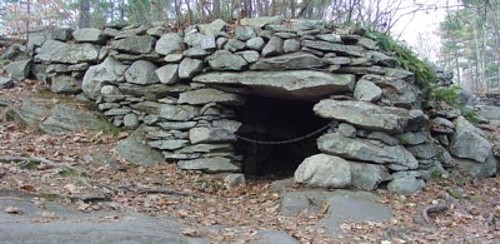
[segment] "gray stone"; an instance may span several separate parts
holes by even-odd
[[[324,154],[318,154],[306,158],[298,167],[294,174],[295,182],[305,184],[310,186],[332,188],[345,188],[351,185],[351,170],[349,162],[341,158]]]
[[[143,60],[139,60],[132,63],[125,73],[125,78],[127,82],[135,84],[144,85],[148,85],[158,83],[161,81],[156,74],[155,71],[158,67],[151,62]]]
[[[325,54],[324,52],[314,49],[307,47],[303,47],[300,49],[304,52],[310,53],[314,55],[319,57],[323,57]]]
[[[175,64],[167,64],[155,70],[156,75],[159,79],[161,83],[166,84],[172,84],[176,83],[179,79],[178,73],[179,65]]]
[[[357,46],[339,44],[337,43],[333,43],[322,41],[303,40],[301,44],[302,44],[302,46],[310,48],[327,52],[334,52],[338,54],[343,55],[359,57],[363,57],[364,55],[365,49],[361,47]]]
[[[229,41],[228,40],[226,37],[220,37],[216,39],[216,45],[217,49],[223,49],[225,44]]]
[[[239,55],[235,54],[232,53],[226,50],[219,50],[207,58],[207,60],[210,66],[213,70],[219,70],[238,71],[243,69],[243,67],[247,65],[247,63],[244,58]]]
[[[252,244],[274,244],[278,243],[283,244],[299,244],[300,242],[285,232],[281,231],[271,230],[260,230],[253,234],[252,239],[247,243]]]
[[[245,49],[245,45],[246,46],[244,42],[235,39],[231,39],[227,41],[224,46],[224,49],[234,53],[235,52]]]
[[[231,153],[235,150],[234,149],[233,145],[230,143],[219,143],[215,144],[198,144],[186,146],[176,151],[176,153],[185,154],[201,153],[205,154],[214,153]]]
[[[74,64],[86,62],[94,62],[98,61],[99,51],[97,48],[90,44],[68,44],[57,41],[51,40],[47,40],[43,45],[38,53],[35,57],[35,60],[37,60],[54,63],[63,63]]]
[[[146,36],[129,36],[123,39],[111,41],[111,47],[116,50],[122,51],[128,53],[135,54],[150,53],[153,49],[156,40],[154,37],[145,35]]]
[[[391,208],[380,203],[380,199],[372,193],[360,191],[354,192],[355,191],[337,190],[331,194],[331,195],[326,201],[326,203],[329,207],[325,217],[319,222],[319,226],[324,227],[330,235],[335,236],[341,234],[342,232],[340,225],[347,221],[356,222],[379,222],[386,221],[392,218],[392,212]]]
[[[223,129],[232,133],[234,133],[241,127],[242,123],[238,121],[234,120],[224,119],[219,119],[221,120],[216,120],[212,121],[211,125],[214,127]]]
[[[359,58],[359,57],[357,58],[351,58],[350,65],[353,66],[370,66],[375,64],[375,61],[371,59],[362,57],[363,58]]]
[[[270,24],[279,24],[285,19],[281,16],[271,16],[267,17],[247,18],[240,19],[240,25],[245,26],[251,26],[255,28],[262,28]]]
[[[67,66],[67,70],[71,72],[72,71],[86,71],[90,66],[90,64],[86,63],[79,63],[81,64],[76,64]]]
[[[421,101],[420,94],[421,96],[421,91],[417,87],[406,80],[392,77],[376,75],[366,75],[362,77],[362,80],[367,80],[372,82],[378,86],[383,90],[384,98],[389,99],[395,106],[407,108],[419,108]]]
[[[353,126],[349,124],[345,123],[341,123],[338,128],[338,133],[343,136],[349,138],[355,138],[357,133],[356,128]]]
[[[238,167],[231,163],[231,159],[220,157],[214,157],[212,158],[203,158],[191,160],[182,160],[178,162],[178,167],[185,170],[198,170],[203,171],[209,173],[234,172],[239,172],[240,170]]]
[[[68,67],[68,65],[64,64],[51,64],[47,66],[46,69],[47,74],[65,73],[67,73],[69,72]]]
[[[356,126],[357,127],[369,130],[381,131],[389,133],[399,133],[408,128],[412,128],[418,126],[425,126],[427,118],[422,111],[410,110],[392,107],[380,107],[371,103],[360,101],[339,101],[331,99],[324,99],[315,105],[313,109],[318,116],[325,118],[330,118],[342,121],[345,121]]]
[[[389,146],[364,139],[355,139],[347,138],[335,133],[332,133],[321,136],[317,141],[318,147],[320,151],[328,154],[338,156],[347,159],[383,164],[397,164],[413,169],[418,168],[418,162],[413,155],[400,145],[396,146]]]
[[[166,130],[187,130],[192,128],[196,126],[197,122],[195,121],[189,121],[185,122],[162,122],[157,124],[162,128]]]
[[[159,115],[160,113],[162,104],[156,102],[148,101],[145,101],[137,103],[131,104],[130,103],[130,107],[131,107],[135,110],[146,113],[147,114]]]
[[[320,68],[324,66],[321,60],[312,54],[297,53],[295,54],[291,54],[283,55],[275,57],[261,59],[254,64],[249,68],[252,70],[264,70],[268,71],[283,70],[292,70],[311,69]]]
[[[297,34],[289,32],[278,32],[274,34],[275,36],[285,40],[286,39],[292,39],[297,37]]]
[[[367,57],[372,61],[379,65],[383,66],[392,67],[396,67],[397,63],[397,59],[393,57],[387,55],[383,53],[376,51],[371,51],[367,53]]]
[[[101,44],[105,43],[106,39],[106,37],[103,32],[102,30],[95,28],[84,28],[73,31],[72,35],[77,43],[82,43],[86,42],[90,43]]]
[[[283,46],[283,40],[280,38],[276,37],[272,37],[268,43],[266,45],[262,51],[262,56],[265,57],[281,55],[282,54]]]
[[[183,41],[182,38],[179,33],[169,33],[164,35],[157,41],[155,46],[155,50],[158,54],[165,55],[181,51],[184,49]]]
[[[138,126],[139,128],[139,121],[138,116],[132,113],[131,113],[124,115],[123,122],[125,127],[131,129],[136,129]]]
[[[126,160],[131,163],[137,164],[152,165],[164,161],[164,157],[159,151],[148,146],[144,139],[145,135],[144,129],[142,127],[138,127],[130,136],[125,139],[121,140],[114,149],[118,154]]]
[[[211,88],[206,88],[185,92],[180,94],[179,97],[178,103],[181,104],[202,105],[210,103],[217,103],[229,105],[241,105],[245,102],[244,98],[237,94],[230,93],[215,89]]]
[[[8,89],[13,87],[14,85],[14,83],[12,79],[7,77],[0,77],[0,89]]]
[[[114,37],[118,35],[120,31],[114,28],[107,27],[103,30],[103,34],[109,37]]]
[[[406,149],[412,153],[417,159],[432,159],[437,157],[438,153],[437,147],[434,143],[430,142],[423,143],[423,144],[407,146]]]
[[[390,191],[395,192],[399,194],[412,194],[423,189],[425,186],[425,182],[421,179],[417,179],[415,176],[411,175],[407,175],[400,178],[396,178],[389,182],[386,188]]]
[[[194,48],[190,48],[184,51],[183,54],[186,57],[191,58],[202,59],[206,57],[212,53],[212,51],[204,49],[197,47],[192,47]]]
[[[306,191],[297,191],[285,192],[281,199],[281,204],[280,211],[282,215],[291,216],[299,214],[302,212],[306,212],[312,214],[321,212],[320,206],[325,203],[328,198],[333,194],[330,192],[318,190],[308,190]],[[334,192],[341,191],[343,190],[337,190]]]
[[[378,132],[372,132],[366,136],[366,138],[380,141],[390,146],[400,145],[398,144],[400,144],[399,140],[383,132]]]
[[[473,160],[455,158],[455,162],[457,162],[457,166],[461,169],[461,171],[467,175],[477,178],[486,178],[495,176],[497,172],[497,161],[493,153],[490,153],[486,159],[485,163],[479,163]]]
[[[202,40],[204,35],[200,34],[202,33],[194,32],[196,33],[186,33],[184,37],[184,43],[186,43],[188,47],[194,47],[201,48],[201,40]]]
[[[156,148],[162,150],[174,150],[182,148],[190,143],[189,142],[188,140],[154,140],[156,141],[152,141],[148,142],[148,145],[154,148]]]
[[[189,139],[192,144],[205,143],[215,143],[235,141],[236,139],[235,135],[232,133],[221,128],[211,127],[196,127],[189,130]]]
[[[262,71],[258,72],[254,71],[248,71],[239,73],[217,72],[209,73],[198,75],[192,79],[196,82],[210,84],[220,84],[227,85],[236,84],[245,86],[251,91],[257,94],[285,98],[289,98],[305,100],[316,100],[329,95],[336,94],[341,94],[350,91],[354,88],[355,77],[351,75],[333,74],[315,71]]]
[[[57,76],[50,77],[51,83],[50,87],[51,91],[55,93],[70,94],[76,94],[81,92],[82,91],[81,87],[81,83],[74,78],[74,77],[66,75],[55,75]]]
[[[235,36],[238,40],[245,41],[246,41],[252,38],[256,37],[255,29],[249,26],[236,26],[235,32]]]
[[[361,80],[357,82],[354,92],[354,97],[359,100],[363,101],[374,102],[378,101],[381,97],[382,95],[382,91],[378,86],[373,83],[369,81],[363,80]]]
[[[141,85],[134,84],[128,83],[120,83],[119,88],[123,94],[125,94],[137,97],[143,97],[150,100],[157,100],[162,99],[169,95],[169,94],[173,94],[183,92],[191,89],[189,85],[183,84],[177,84],[179,83],[167,85],[163,84]]]
[[[179,78],[184,79],[188,79],[192,78],[202,70],[203,66],[203,61],[197,59],[185,58],[184,58],[180,64],[178,72]]]
[[[166,119],[177,121],[186,121],[191,120],[197,116],[199,112],[199,109],[193,106],[185,105],[178,105],[162,104],[160,108],[160,112],[159,116]]]
[[[468,120],[461,116],[455,120],[456,126],[456,130],[451,139],[450,146],[450,153],[455,156],[460,158],[471,159],[476,161],[480,163],[484,163],[490,155],[492,151],[493,146],[484,136],[481,130],[475,127]]]
[[[290,53],[298,52],[300,49],[300,42],[294,39],[288,39],[284,41],[283,46],[283,51],[285,54]]]
[[[216,34],[220,32],[225,30],[227,23],[224,21],[220,19],[216,19],[209,24],[202,24],[198,25],[198,27],[202,33],[207,34]]]
[[[378,49],[377,42],[371,39],[363,37],[362,37],[358,39],[357,44],[362,46],[368,49],[372,50],[376,50]]]
[[[116,108],[119,108],[120,106],[120,104],[116,103],[101,103],[98,105],[98,109],[102,111],[104,110],[108,110]]]
[[[239,55],[243,57],[247,63],[253,63],[257,62],[260,58],[260,53],[256,51],[252,51],[248,50],[246,51],[242,51],[235,53],[238,55]]]
[[[229,190],[240,186],[245,185],[245,175],[243,174],[229,174],[225,176],[223,180],[224,184],[224,187]]]
[[[22,97],[22,104],[20,108],[13,110],[15,114],[16,120],[18,119],[24,123],[32,126],[36,126],[39,122],[44,120],[47,115],[51,110],[50,103],[46,103],[35,100],[28,98]]]
[[[94,114],[81,108],[73,106],[67,105],[56,105],[51,111],[48,117],[45,113],[45,117],[40,121],[44,121],[38,126],[43,132],[53,135],[58,135],[69,132],[78,132],[82,130],[87,130],[98,131],[107,129],[111,127],[109,123],[99,118]]]
[[[5,66],[5,69],[11,78],[17,81],[20,81],[25,79],[29,77],[32,63],[31,59],[25,59],[27,60],[16,61],[12,62]]]
[[[372,164],[359,162],[349,161],[351,171],[352,185],[357,188],[365,190],[372,190],[377,189],[380,183],[386,181],[391,177],[388,172],[387,168],[382,165]]]
[[[427,141],[427,139],[428,135],[426,131],[420,131],[418,132],[405,132],[405,133],[398,136],[398,137],[400,141],[403,145],[416,145],[421,144]]]
[[[133,111],[129,108],[125,107],[121,108],[119,108],[111,109],[105,112],[104,115],[109,116],[123,116],[127,114],[132,112]]]
[[[170,54],[165,56],[164,61],[168,63],[180,63],[184,57],[183,54]]]
[[[453,134],[455,130],[455,124],[447,119],[442,117],[437,117],[433,119],[432,119],[430,123],[431,125],[431,130],[438,133],[445,134]]]
[[[266,43],[264,42],[263,38],[259,37],[255,37],[246,41],[246,46],[250,49],[258,51],[261,51],[264,47]]]
[[[316,39],[329,42],[336,43],[342,43],[341,36],[337,34],[320,34],[315,36],[316,38]]]

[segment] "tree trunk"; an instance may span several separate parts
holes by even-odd
[[[90,27],[90,0],[80,0],[79,5],[79,9],[80,11],[78,25],[79,28],[83,28]]]
[[[212,3],[212,14],[215,20],[216,19],[221,17],[221,9],[220,0],[213,0]]]

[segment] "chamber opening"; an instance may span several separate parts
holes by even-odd
[[[327,125],[329,120],[321,118],[315,115],[312,109],[315,102],[288,100],[283,100],[252,95],[246,96],[246,104],[235,109],[237,120],[243,123],[236,133],[238,136],[262,142],[262,143],[249,142],[239,138],[235,145],[237,154],[243,155],[243,160],[242,165],[244,173],[249,176],[267,176],[281,178],[292,176],[294,172],[302,161],[309,156],[319,153],[316,143],[316,139],[323,133],[317,133],[313,136],[295,142],[282,144],[276,143],[266,144],[263,142],[280,142],[300,138]]]

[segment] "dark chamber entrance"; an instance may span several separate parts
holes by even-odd
[[[312,110],[314,103],[305,101],[285,100],[249,95],[244,106],[236,108],[237,119],[243,123],[239,130],[235,133],[239,136],[265,142],[274,141],[281,141],[293,139],[306,135],[328,124],[329,120],[323,119],[316,116]],[[243,167],[243,171],[246,175],[286,177],[292,175],[300,163],[307,157],[319,153],[316,144],[316,140],[319,135],[314,136],[293,143],[277,144],[261,144],[249,142],[239,139],[236,144],[237,153],[244,156]]]

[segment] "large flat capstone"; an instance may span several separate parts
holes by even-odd
[[[347,122],[361,128],[369,130],[382,131],[389,133],[400,133],[404,131],[408,128],[414,129],[415,127],[424,126],[427,120],[427,118],[423,112],[419,110],[409,110],[401,108],[391,107],[382,107],[371,103],[360,101],[341,101],[330,99],[325,99],[316,104],[313,109],[316,114],[321,117],[334,119]]]
[[[52,40],[48,40],[42,46],[39,53],[35,56],[36,60],[58,63],[62,63],[75,64],[85,62],[96,62],[98,58],[99,54],[99,50],[91,44],[86,43],[84,44],[68,44],[61,42]]]
[[[281,71],[277,72],[261,71],[250,71],[238,73],[222,72],[215,72],[198,75],[192,79],[196,82],[210,84],[233,85],[240,85],[246,87],[251,93],[288,99],[296,99],[312,101],[316,101],[327,96],[334,94],[344,94],[342,93],[353,91],[355,84],[355,76],[346,74],[333,74],[316,71],[308,71],[302,70],[300,71]]]

